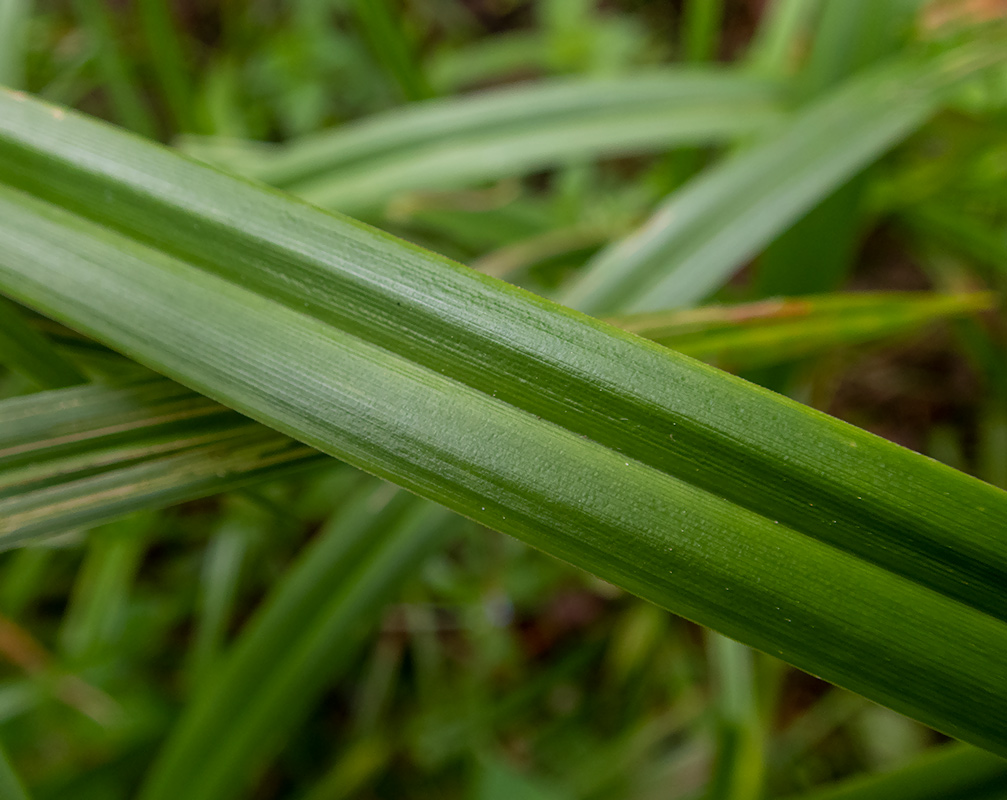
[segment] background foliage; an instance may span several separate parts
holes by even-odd
[[[1003,320],[997,309],[1007,258],[1007,72],[993,55],[974,71],[962,52],[999,52],[999,3],[846,0],[754,2],[298,0],[284,3],[36,2],[0,0],[0,82],[104,118],[205,161],[358,217],[481,270],[602,316],[645,336],[718,365],[1005,488],[1007,484],[1007,418]],[[0,734],[9,758],[0,785],[13,798],[27,785],[33,797],[404,797],[515,798],[784,797],[899,766],[896,774],[846,783],[829,797],[1007,797],[1003,762],[670,615],[510,539],[408,497],[139,369],[78,334],[4,302],[0,418],[0,532],[23,537],[60,532],[0,559]]]

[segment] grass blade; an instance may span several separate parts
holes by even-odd
[[[1007,596],[1007,493],[771,393],[361,225],[229,178],[103,125],[0,92],[0,178],[17,187],[0,191],[0,286],[13,297],[254,418],[616,583],[641,596],[974,743],[1007,753]]]
[[[169,382],[157,381],[119,388],[88,386],[19,397],[0,402],[0,543],[7,548],[28,539],[110,520],[131,510],[164,506],[291,473],[326,461],[325,457]]]
[[[29,800],[29,796],[26,791],[20,779],[14,770],[4,749],[0,747],[0,796],[7,800]]]
[[[929,752],[910,764],[886,774],[855,778],[835,786],[826,787],[800,796],[800,800],[945,800],[952,797],[961,800],[995,800],[1007,794],[1007,760],[965,745],[949,745]]]
[[[351,6],[364,35],[375,57],[398,86],[404,99],[409,102],[430,98],[433,93],[415,56],[414,49],[401,25],[403,15],[396,13],[389,5],[389,0],[352,0]]]
[[[450,512],[369,480],[369,490],[361,492],[327,524],[248,625],[218,669],[190,705],[156,763],[139,797],[145,800],[185,797],[194,800],[234,797],[249,782],[292,727],[298,723],[320,693],[352,659],[363,626],[407,573],[442,540],[452,520]]]
[[[20,373],[44,389],[62,388],[86,382],[85,376],[52,345],[45,336],[31,328],[16,305],[0,296],[0,358],[7,367]]]
[[[172,8],[167,0],[139,0],[137,10],[146,45],[151,55],[151,62],[165,102],[170,112],[175,130],[192,132],[195,128],[192,110],[194,106],[190,77],[186,66],[187,56]]]
[[[600,252],[564,299],[567,304],[592,313],[657,310],[664,307],[693,305],[723,284],[741,264],[824,197],[927,120],[950,85],[999,58],[982,48],[970,51],[954,51],[928,63],[899,63],[856,77],[808,107],[769,140],[714,167],[670,196],[639,231]],[[841,139],[834,136],[837,129],[844,130]]]
[[[924,293],[853,293],[770,300],[731,306],[714,306],[612,317],[609,321],[622,328],[696,358],[735,370],[767,366],[806,356],[833,347],[871,342],[913,332],[936,320],[991,310],[995,299],[991,293],[944,295]]]
[[[31,0],[0,0],[0,84],[13,88],[21,88],[24,76],[24,48],[26,41],[26,27],[32,5]]]
[[[156,137],[157,125],[144,99],[144,94],[129,58],[122,50],[122,40],[116,31],[116,21],[111,9],[99,0],[73,0],[72,6],[77,17],[90,38],[96,64],[116,115],[125,126],[147,137]]]
[[[688,0],[684,6],[682,14],[682,51],[687,61],[708,61],[716,57],[723,20],[723,0]]]
[[[456,187],[557,166],[574,160],[661,150],[675,144],[716,141],[765,129],[779,118],[776,84],[726,70],[697,69],[665,70],[625,78],[599,79],[565,79],[410,106],[344,126],[332,132],[298,140],[276,151],[253,146],[244,155],[231,144],[222,164],[241,173],[290,190],[315,203],[345,211],[374,208],[395,193],[407,190]],[[213,150],[195,140],[188,152],[214,162]]]

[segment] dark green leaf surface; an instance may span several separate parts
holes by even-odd
[[[364,226],[228,178],[118,131],[14,94],[0,96],[0,252],[0,285],[6,293],[249,416],[571,562],[661,605],[974,743],[1007,753],[1007,538],[1007,495],[979,481],[663,348],[479,274]]]

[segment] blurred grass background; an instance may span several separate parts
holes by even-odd
[[[11,764],[35,798],[82,798],[171,797],[171,769],[204,775],[197,796],[334,800],[338,798],[782,798],[865,773],[927,768],[944,737],[893,713],[706,632],[503,536],[445,515],[418,515],[390,488],[340,464],[316,460],[289,476],[160,509],[149,508],[0,556],[0,736]],[[551,297],[584,265],[643,223],[656,204],[846,80],[902,52],[985,34],[1007,16],[1005,3],[829,0],[249,0],[0,0],[0,81],[98,116],[228,170],[277,185]],[[1007,489],[1007,379],[1003,317],[995,310],[1007,265],[1007,73],[1003,70],[960,89],[944,110],[883,158],[858,171],[715,290],[712,307],[620,322]],[[0,396],[11,400],[125,367],[66,330],[30,320],[71,363],[42,375],[8,345]],[[677,98],[662,95],[667,66],[694,71],[709,102],[683,130]],[[544,86],[542,95],[500,95],[500,109],[477,109],[484,90]],[[993,769],[972,795],[1007,798],[1007,777]],[[901,305],[892,291],[930,292],[929,306]],[[608,100],[569,97],[608,80]],[[143,782],[159,758],[162,781]]]

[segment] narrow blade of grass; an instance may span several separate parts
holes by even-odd
[[[24,64],[25,46],[27,39],[27,24],[32,6],[31,0],[0,0],[0,84],[13,88],[20,88],[24,78]]]
[[[30,395],[0,402],[0,546],[9,547],[28,539],[106,521],[138,508],[156,508],[285,475],[325,462],[325,457],[169,382],[161,381],[120,388],[89,386]]]
[[[151,55],[151,62],[165,102],[172,118],[174,129],[183,132],[192,132],[197,128],[193,119],[193,94],[187,62],[187,53],[174,14],[173,8],[167,0],[141,0],[136,6],[146,45]]]
[[[765,129],[779,118],[776,84],[725,70],[692,68],[602,80],[566,79],[480,93],[469,97],[418,104],[352,123],[330,132],[296,141],[282,148],[268,150],[252,145],[245,156],[235,144],[227,144],[223,165],[260,180],[289,189],[315,203],[345,211],[374,208],[395,193],[408,190],[458,187],[564,164],[571,160],[660,150],[677,143],[706,143]],[[212,140],[190,140],[189,152],[213,162]]]
[[[123,40],[116,32],[117,21],[110,7],[100,0],[73,0],[72,6],[82,28],[87,32],[97,67],[101,75],[103,86],[107,89],[112,107],[117,118],[123,125],[147,137],[156,138],[157,125],[146,103],[145,95],[129,57],[122,49]]]
[[[405,16],[392,9],[388,0],[351,0],[351,7],[374,56],[397,85],[405,101],[415,101],[431,98],[433,92],[416,57],[414,46],[402,26]]]
[[[988,293],[941,295],[925,293],[858,293],[775,299],[731,306],[712,306],[612,317],[609,322],[683,353],[719,366],[739,370],[767,366],[810,355],[830,348],[876,341],[914,332],[936,320],[974,314],[994,308],[995,297]]]
[[[0,360],[9,368],[18,372],[44,389],[62,388],[86,382],[86,377],[50,343],[46,337],[31,327],[16,305],[0,296]]]
[[[802,111],[770,139],[712,168],[669,197],[639,231],[599,253],[563,300],[568,304],[592,313],[657,310],[664,307],[693,305],[723,284],[746,260],[829,193],[919,127],[934,112],[949,86],[1004,56],[981,47],[974,50],[954,51],[929,62],[898,63],[858,76]]]
[[[9,758],[4,748],[0,747],[0,795],[7,800],[31,800],[21,781],[10,762]]]
[[[951,797],[960,800],[993,800],[1004,796],[1007,791],[1007,760],[966,745],[952,744],[930,751],[912,763],[886,774],[859,777],[799,796],[799,800],[946,800]]]
[[[249,622],[227,656],[189,706],[155,764],[139,796],[144,800],[164,800],[181,797],[202,800],[234,797],[253,780],[286,735],[308,711],[317,697],[351,662],[364,631],[391,592],[446,535],[454,517],[447,511],[370,480],[368,490],[360,491],[328,523]]]

